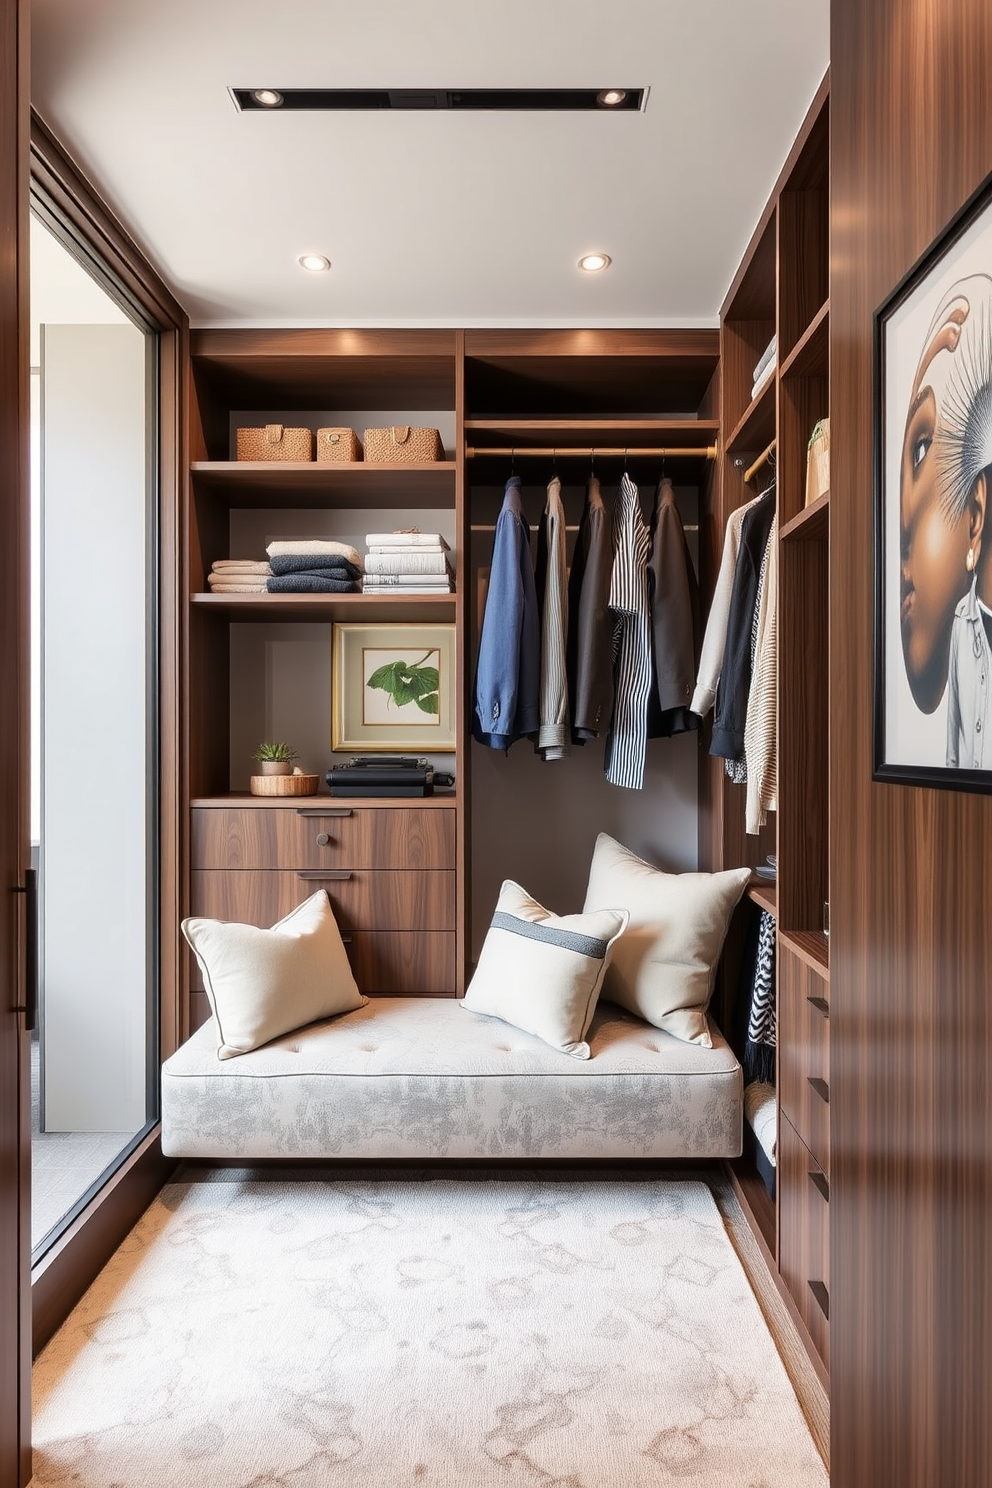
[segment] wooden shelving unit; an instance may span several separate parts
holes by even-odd
[[[778,1159],[774,1200],[746,1159],[730,1165],[739,1196],[802,1325],[813,1364],[826,1382],[829,1351],[829,941],[824,929],[828,887],[828,665],[829,494],[805,505],[807,447],[815,424],[829,414],[829,97],[826,79],[815,99],[728,294],[721,316],[723,454],[719,505],[712,512],[714,532],[721,538],[729,515],[775,479],[778,523],[778,810],[756,837],[744,833],[744,789],[727,781],[721,761],[712,761],[703,785],[706,808],[701,825],[700,856],[704,867],[756,866],[776,853],[776,884],[753,880],[746,895],[754,914],[761,909],[776,915],[778,1026]],[[754,367],[774,334],[778,369],[752,399]],[[775,455],[748,486],[744,471],[775,440]],[[738,988],[728,967],[724,989],[725,1008]]]

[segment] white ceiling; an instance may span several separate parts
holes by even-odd
[[[163,275],[196,325],[527,325],[646,326],[711,324],[828,60],[829,0],[349,0],[32,0],[33,102]],[[228,87],[650,87],[646,112],[618,114],[238,113]],[[602,275],[581,274],[575,260],[592,249],[611,253],[614,265]],[[328,275],[306,274],[295,262],[306,251],[324,253],[334,264]]]

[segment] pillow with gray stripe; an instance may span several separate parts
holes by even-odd
[[[502,885],[497,906],[473,977],[462,1004],[467,1010],[495,1017],[577,1058],[588,1059],[591,1051],[585,1037],[593,1015],[613,945],[627,924],[628,915],[625,909],[602,909],[597,912],[557,916],[543,907],[516,883],[507,879]]]

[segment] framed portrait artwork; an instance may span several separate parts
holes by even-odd
[[[992,708],[992,410],[992,176],[875,314],[875,635],[874,776],[878,779],[987,792],[992,790]]]
[[[332,747],[333,751],[388,752],[412,751],[419,755],[455,750],[455,626],[450,624],[377,624],[339,623],[332,628]]]

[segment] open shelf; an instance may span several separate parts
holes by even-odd
[[[782,364],[780,370],[780,378],[805,377],[827,378],[829,363],[829,299],[823,303],[799,340]]]
[[[823,931],[783,930],[779,929],[780,940],[814,971],[825,978],[829,973],[829,938]]]
[[[747,887],[747,897],[760,908],[774,915],[777,915],[777,886],[775,882],[755,878]]]
[[[189,468],[197,491],[213,494],[230,506],[319,508],[361,506],[389,508],[414,508],[453,505],[456,462],[350,463],[222,461],[194,461]]]
[[[200,612],[215,615],[229,621],[317,620],[331,622],[380,620],[387,623],[414,621],[433,622],[454,621],[456,595],[425,595],[309,594],[228,594],[196,593],[191,596],[191,603]]]
[[[777,377],[772,374],[757,395],[751,402],[727,440],[726,451],[728,455],[760,452],[775,435],[775,418]]]
[[[787,540],[825,541],[829,535],[829,492],[825,492],[780,529],[780,539]]]
[[[473,445],[479,435],[493,436],[523,446],[529,443],[540,445],[557,442],[612,446],[629,445],[632,449],[638,444],[651,446],[667,442],[704,447],[715,443],[720,423],[716,420],[658,419],[521,419],[481,418],[465,420],[466,442]]]

